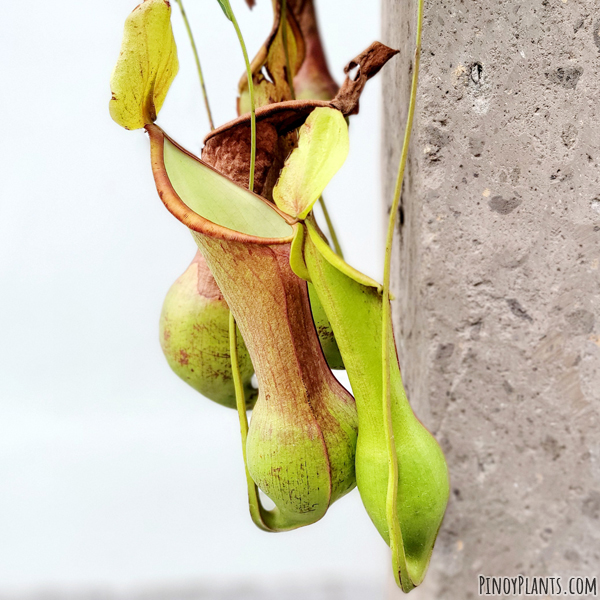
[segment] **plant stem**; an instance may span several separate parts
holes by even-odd
[[[188,19],[183,5],[182,0],[177,0],[184,22],[188,35],[194,56],[200,81],[202,92],[210,126],[211,131],[214,129],[214,123],[210,107],[206,88],[198,52]]]
[[[236,405],[239,419],[241,436],[243,457],[247,482],[250,511],[254,521],[254,514],[260,514],[258,502],[258,494],[256,486],[249,473],[247,466],[246,447],[248,432],[248,422],[247,418],[245,397],[241,375],[239,367],[239,361],[237,347],[237,327],[232,313],[230,311],[229,320],[230,354],[236,401]]]
[[[398,494],[398,475],[399,471],[392,419],[392,410],[390,396],[390,363],[391,357],[390,346],[393,341],[389,325],[391,318],[390,291],[391,257],[395,227],[410,144],[417,94],[420,60],[423,13],[423,0],[418,0],[416,42],[409,107],[397,179],[390,213],[387,233],[384,266],[382,325],[382,355],[383,371],[382,375],[384,424],[388,449],[389,465],[386,511],[395,578],[399,586],[405,591],[410,591],[413,586],[408,573],[401,529],[397,516]]]
[[[249,191],[254,192],[254,177],[256,153],[256,125],[255,104],[253,80],[251,67],[245,43],[236,18],[232,10],[230,12],[232,22],[236,32],[243,54],[246,66],[251,108],[251,154],[249,180]]]
[[[344,257],[341,247],[331,219],[324,200],[323,196],[319,197],[319,202],[323,211],[324,217],[336,252],[341,258],[345,258]]]
[[[230,351],[236,401],[240,426],[243,456],[247,482],[248,496],[250,513],[253,521],[258,527],[267,531],[272,530],[263,522],[260,500],[257,487],[250,475],[247,465],[247,453],[246,449],[248,432],[248,424],[245,398],[241,376],[239,369],[236,335],[237,328],[233,314],[230,312],[229,320],[230,340]],[[254,192],[254,178],[256,151],[256,123],[254,89],[251,67],[245,43],[236,18],[231,7],[229,7],[231,19],[237,35],[244,57],[246,68],[251,108],[251,155],[249,177],[249,191]]]
[[[258,489],[248,470],[247,463],[247,439],[249,429],[246,408],[245,396],[242,379],[239,367],[239,360],[237,348],[237,339],[238,329],[232,313],[230,311],[229,320],[230,354],[236,401],[236,406],[239,420],[242,445],[242,451],[247,484],[249,510],[252,520],[257,527],[267,532],[276,532],[285,531],[295,528],[287,525],[281,521],[280,514],[277,509],[270,511],[264,509],[261,502]]]

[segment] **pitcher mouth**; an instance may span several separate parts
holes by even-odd
[[[283,135],[301,126],[309,115],[315,108],[332,106],[331,101],[313,100],[290,100],[287,101],[270,104],[257,108],[255,112],[257,123],[266,120],[275,127],[279,135]],[[203,140],[205,144],[211,139],[237,127],[250,127],[251,113],[244,113],[238,117],[224,124],[208,133]]]
[[[150,139],[152,170],[158,194],[168,211],[191,230],[217,239],[266,245],[286,244],[293,240],[297,220],[284,213],[266,199],[240,186],[181,146],[170,137],[156,124],[149,124],[145,127]],[[232,207],[235,203],[235,196],[244,204],[237,210],[227,211],[225,206],[223,211],[219,212],[217,204],[211,204],[208,190],[201,200],[209,213],[218,214],[218,218],[209,219],[190,206],[199,199],[189,197],[184,200],[185,195],[182,184],[171,180],[177,173],[178,163],[174,160],[170,166],[165,158],[165,151],[172,154],[189,169],[195,170],[197,174],[210,174],[211,181],[226,189],[232,196]],[[234,225],[241,223],[243,231],[237,230]],[[196,182],[191,177],[190,182],[193,188]]]
[[[398,51],[388,47],[378,42],[375,42],[347,64],[344,70],[347,76],[336,96],[331,100],[293,100],[269,104],[256,109],[255,113],[257,122],[268,120],[271,125],[275,127],[280,136],[302,125],[312,110],[321,107],[334,108],[340,110],[345,117],[358,113],[359,105],[359,99],[368,80],[374,76]],[[246,113],[210,132],[204,139],[204,143],[232,129],[239,127],[249,127],[251,117],[250,113]],[[357,74],[351,77],[351,71],[357,67]]]

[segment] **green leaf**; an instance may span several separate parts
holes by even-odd
[[[383,288],[378,282],[354,268],[346,262],[332,250],[316,228],[310,220],[305,222],[310,239],[322,257],[330,264],[347,277],[366,287],[375,288],[379,294]],[[299,259],[295,258],[295,264],[299,264]],[[311,279],[298,275],[309,281]],[[292,269],[296,272],[293,264]]]
[[[348,127],[345,119],[340,111],[325,106],[313,110],[299,131],[298,145],[287,159],[278,181],[273,191],[273,197],[278,207],[285,212],[297,218],[305,219],[329,182],[345,161],[349,150]]]
[[[109,104],[110,116],[120,125],[127,129],[138,129],[155,121],[166,97],[169,88],[178,71],[177,51],[170,20],[171,9],[167,0],[146,0],[136,7],[126,20],[120,55],[111,78],[112,99]]]
[[[231,21],[233,21],[232,14],[232,10],[230,5],[229,0],[217,0],[223,11],[226,17]]]
[[[291,238],[294,230],[274,208],[258,196],[239,186],[198,159],[186,153],[165,137],[164,144],[164,167],[171,185],[183,203],[197,214],[211,222],[240,233],[266,238]]]

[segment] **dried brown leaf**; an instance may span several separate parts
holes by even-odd
[[[288,81],[287,65],[288,61],[292,79],[299,70],[304,60],[305,52],[304,39],[296,18],[291,10],[287,11],[286,25],[282,22],[281,17],[280,2],[274,4],[274,21],[272,31],[251,64],[254,85],[255,105],[257,107],[292,99],[294,95]],[[240,80],[238,88],[239,95],[237,104],[238,114],[242,114],[250,110],[250,106],[247,75],[244,73]],[[284,25],[286,28],[288,56],[286,57],[283,39]]]
[[[368,80],[379,72],[382,67],[394,56],[400,52],[375,41],[372,45],[347,64],[344,70],[347,76],[335,99],[332,101],[332,106],[339,109],[346,116],[359,113],[359,98]],[[348,75],[355,67],[357,71],[353,78]]]

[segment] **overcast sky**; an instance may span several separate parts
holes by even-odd
[[[0,154],[3,184],[0,210],[0,589],[28,589],[46,585],[134,585],[229,578],[326,576],[382,579],[388,574],[388,550],[369,521],[356,491],[334,505],[321,523],[292,533],[271,536],[255,528],[249,519],[236,413],[208,402],[169,371],[158,344],[158,317],[166,291],[192,259],[196,247],[186,229],[166,212],[156,193],[150,170],[148,141],[143,133],[123,131],[108,117],[109,77],[119,52],[123,23],[137,1],[109,0],[98,2],[32,0],[26,4],[6,2],[0,22],[3,127]],[[379,168],[380,87],[377,80],[370,82],[361,102],[361,115],[352,119],[350,157],[325,194],[349,262],[380,280],[382,256]],[[185,0],[200,51],[216,124],[235,118],[235,88],[244,68],[234,33],[215,0]],[[193,61],[175,3],[173,21],[181,66],[158,123],[187,149],[198,149],[208,128]],[[344,64],[379,37],[379,3],[350,0],[339,2],[320,1],[319,12],[332,72],[340,80]],[[259,0],[252,14],[242,0],[231,0],[252,55],[271,29],[271,1]]]

